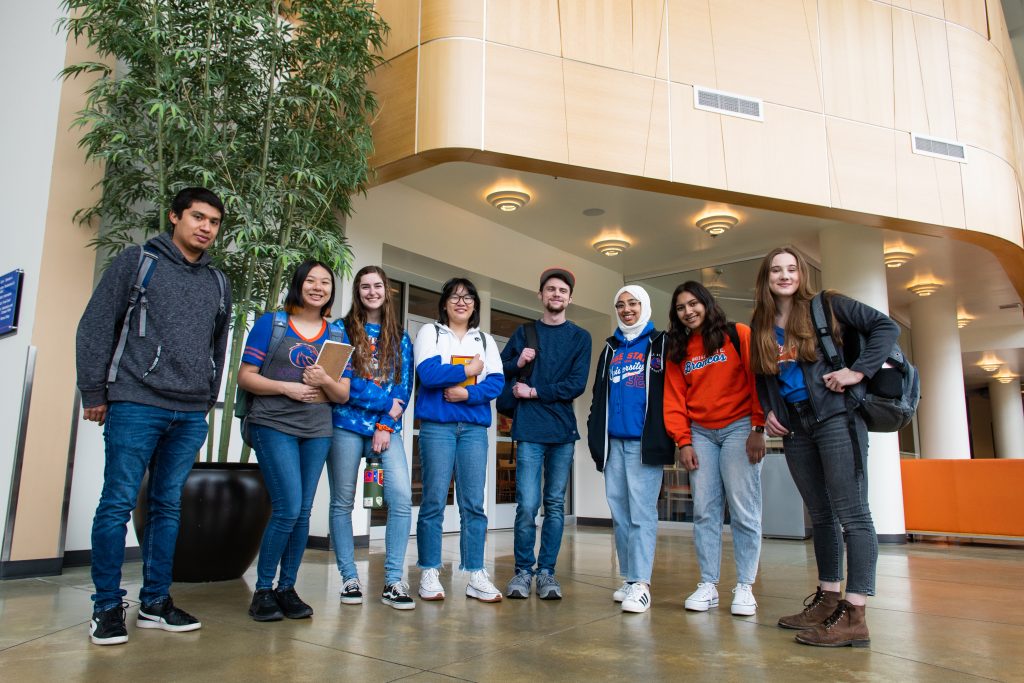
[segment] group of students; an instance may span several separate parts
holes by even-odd
[[[546,315],[535,324],[547,335],[557,328],[571,336],[575,361],[523,344],[530,338],[519,329],[502,355],[492,337],[479,329],[481,300],[472,282],[457,276],[442,285],[435,323],[422,326],[413,345],[392,304],[390,283],[384,269],[366,265],[353,278],[351,308],[341,320],[329,322],[337,284],[329,265],[310,259],[294,270],[282,312],[260,316],[248,334],[237,384],[253,396],[246,426],[270,495],[273,511],[262,541],[249,615],[258,622],[309,617],[313,611],[294,591],[306,544],[312,503],[325,463],[331,485],[330,528],[342,581],[341,603],[358,604],[364,600],[354,557],[352,518],[360,460],[373,453],[381,456],[387,516],[382,602],[402,611],[416,608],[403,572],[411,521],[411,483],[400,431],[416,377],[423,492],[416,530],[421,600],[444,600],[440,578],[443,516],[453,475],[460,518],[460,569],[470,574],[465,594],[486,603],[503,600],[483,564],[487,522],[484,499],[491,406],[508,380],[521,401],[561,406],[546,422],[570,421],[554,443],[539,443],[531,478],[517,471],[518,504],[515,571],[507,597],[528,598],[536,574],[539,598],[562,598],[553,568],[561,538],[561,506],[577,432],[570,404],[583,390],[590,354],[589,335],[564,319],[576,278],[563,268],[547,269],[539,282]],[[604,343],[594,377],[587,442],[598,470],[603,472],[622,584],[612,595],[626,613],[649,610],[663,467],[681,459],[691,478],[700,583],[683,605],[700,612],[718,606],[724,508],[727,501],[737,564],[731,613],[752,616],[758,606],[753,595],[761,544],[761,470],[766,435],[783,438],[787,462],[812,519],[819,584],[800,612],[779,620],[802,644],[830,646],[869,644],[864,604],[874,587],[877,541],[867,501],[866,428],[857,413],[847,409],[844,392],[880,369],[899,329],[885,314],[829,291],[835,340],[849,327],[865,337],[857,362],[833,372],[823,359],[811,321],[809,269],[799,252],[783,246],[766,255],[758,272],[751,326],[729,322],[708,288],[689,280],[673,292],[667,332],[655,329],[648,293],[638,285],[623,286],[612,300],[617,329]],[[192,388],[163,388],[150,378],[161,354],[143,371],[155,340],[145,338],[146,297],[138,334],[118,344],[111,331],[121,315],[127,332],[135,303],[125,304],[136,256],[124,255],[103,278],[79,326],[79,383],[88,420],[107,420],[107,468],[93,532],[93,577],[97,587],[90,637],[97,645],[126,642],[120,575],[126,519],[146,465],[151,467],[150,520],[143,540],[144,580],[138,626],[173,631],[197,630],[199,621],[173,604],[169,592],[177,498],[192,455],[202,442],[201,419],[219,391],[230,299],[207,284],[202,306],[189,309],[204,334],[180,330],[180,347],[190,343],[210,355],[211,366]],[[166,291],[149,302],[155,314],[164,312],[176,279],[195,291],[225,209],[217,197],[202,188],[187,188],[171,207],[172,233],[153,239],[168,264],[157,272]],[[535,515],[541,468],[550,479],[558,451],[559,492],[545,489],[545,524],[538,568],[534,569]],[[351,362],[339,378],[330,376],[316,363],[321,345],[331,339],[353,345]],[[534,384],[518,371],[544,354],[558,360],[559,390]],[[102,359],[125,352],[127,376],[113,380]],[[839,599],[845,545],[849,575],[845,599]],[[148,432],[134,428],[144,418]]]

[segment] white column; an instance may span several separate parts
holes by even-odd
[[[971,455],[959,331],[956,324],[957,310],[953,292],[945,287],[931,296],[918,298],[911,306],[911,318],[914,361],[920,371],[921,397],[918,413],[921,458],[969,459]]]
[[[1024,404],[1022,400],[1020,380],[1015,378],[1011,382],[1004,384],[996,380],[990,380],[988,385],[992,411],[995,452],[996,458],[1024,458]]]
[[[885,313],[889,311],[885,266],[883,262],[884,243],[882,233],[875,229],[846,226],[824,229],[820,235],[823,286],[840,292]],[[898,435],[894,433],[870,433],[869,438],[868,475],[869,487],[869,502],[877,533],[883,540],[901,541],[905,535],[905,526]]]

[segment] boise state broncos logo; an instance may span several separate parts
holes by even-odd
[[[305,368],[315,365],[318,355],[318,351],[316,347],[310,344],[302,343],[298,343],[291,347],[289,351],[289,360],[294,367]]]

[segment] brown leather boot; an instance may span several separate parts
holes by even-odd
[[[823,623],[810,630],[802,631],[795,636],[796,641],[803,644],[825,647],[840,647],[844,646],[863,647],[868,647],[870,643],[870,638],[865,619],[865,606],[855,606],[845,600],[840,600],[836,609]]]
[[[840,599],[840,592],[822,591],[819,585],[814,594],[807,596],[804,601],[805,609],[801,612],[793,615],[781,617],[777,622],[779,627],[798,630],[811,629],[825,621],[835,610]]]

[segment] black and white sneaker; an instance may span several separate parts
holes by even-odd
[[[361,586],[357,578],[351,578],[345,580],[340,592],[340,600],[342,604],[361,604],[363,601],[363,595],[361,591]]]
[[[120,605],[104,611],[94,612],[89,625],[90,639],[93,644],[100,645],[115,645],[127,642],[128,638],[125,622],[125,609],[128,603],[121,603]]]
[[[416,605],[413,599],[409,593],[409,585],[404,581],[399,581],[385,586],[381,596],[382,603],[400,610],[410,610],[415,609]]]
[[[136,626],[140,628],[152,628],[164,630],[170,632],[184,632],[193,631],[201,628],[201,622],[197,619],[174,605],[171,596],[167,597],[161,600],[140,606]]]
[[[299,619],[311,617],[313,613],[312,607],[300,599],[293,586],[283,589],[278,588],[274,592],[283,614],[286,618],[293,619]]]

